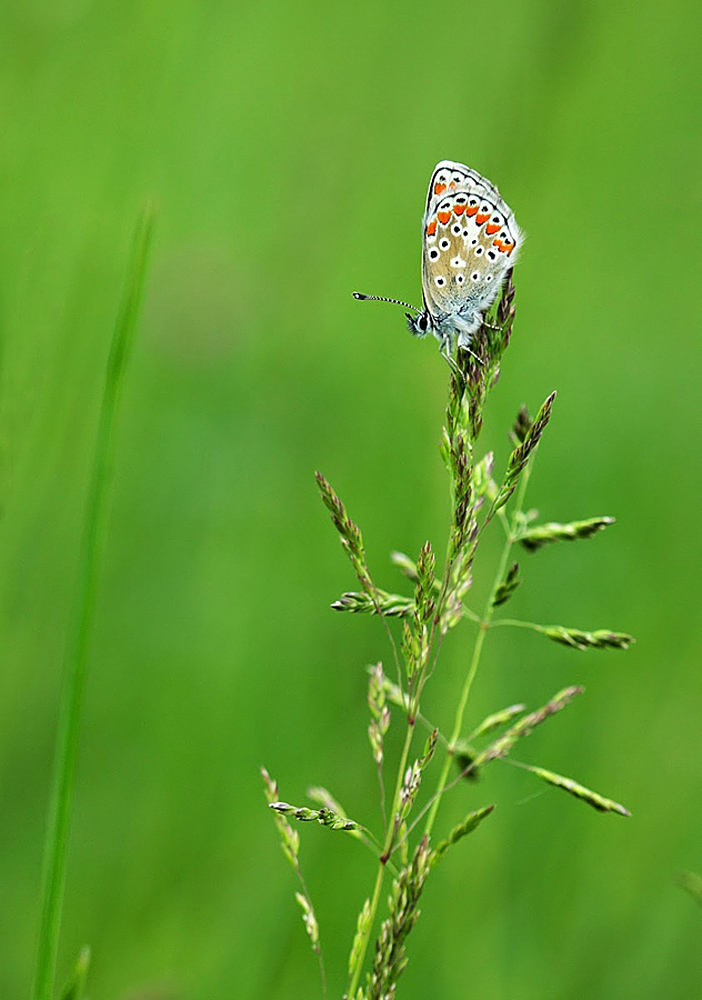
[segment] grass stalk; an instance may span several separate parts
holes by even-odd
[[[440,452],[451,480],[452,517],[441,579],[437,576],[435,551],[426,541],[416,562],[402,553],[393,553],[393,561],[416,586],[411,598],[376,589],[367,567],[361,532],[326,479],[316,474],[322,498],[364,591],[345,594],[331,606],[337,610],[378,614],[390,635],[398,674],[396,685],[386,677],[381,662],[368,668],[369,741],[378,772],[384,827],[382,838],[368,837],[379,859],[373,887],[359,912],[349,960],[346,1000],[387,1000],[396,996],[396,984],[407,963],[406,943],[420,913],[418,906],[427,875],[451,847],[472,831],[494,810],[494,804],[471,811],[432,849],[430,840],[444,795],[466,777],[496,759],[506,758],[518,740],[563,708],[584,688],[576,686],[565,687],[540,708],[525,715],[525,705],[511,705],[484,718],[467,738],[461,738],[488,631],[496,625],[514,625],[539,632],[554,642],[576,649],[626,649],[635,640],[628,634],[604,629],[588,630],[498,618],[495,610],[505,604],[521,582],[518,562],[510,564],[514,546],[521,542],[529,552],[555,541],[587,538],[613,521],[610,517],[540,525],[524,515],[524,500],[539,442],[550,419],[555,391],[547,397],[533,420],[525,406],[520,409],[510,435],[513,446],[501,483],[493,478],[494,459],[491,451],[476,459],[475,446],[482,424],[486,397],[499,376],[501,359],[510,339],[514,314],[514,286],[509,279],[494,313],[497,324],[484,322],[471,350],[454,362]],[[451,737],[442,736],[420,711],[422,694],[437,665],[444,636],[465,617],[477,626],[469,661],[457,692]],[[487,601],[481,614],[467,607],[465,598],[472,585],[474,562],[482,535],[492,520],[499,520],[505,536]],[[265,774],[269,806],[303,822],[315,820],[335,829],[347,829],[359,836],[360,824],[348,819],[324,788],[308,794],[324,803],[329,814],[277,801],[277,787]],[[629,815],[627,808],[570,778],[544,768],[519,763],[534,776],[601,811]],[[386,804],[383,739],[390,723],[388,700],[406,714],[406,734],[397,769],[393,799]],[[413,814],[424,774],[440,742],[445,752],[435,790]],[[360,985],[389,865],[394,878],[364,987]],[[386,619],[390,616],[402,619],[401,649],[407,681],[404,686],[399,660]],[[408,767],[416,721],[431,731],[421,752]],[[298,835],[287,825],[282,827],[282,845],[287,857],[297,857]],[[473,749],[473,741],[500,728],[504,730],[479,752]],[[461,762],[452,777],[453,760]]]
[[[66,643],[63,684],[59,712],[51,794],[44,852],[41,898],[41,919],[31,1000],[49,1000],[53,997],[65,881],[87,663],[96,601],[114,453],[120,397],[142,297],[154,216],[152,208],[148,206],[143,209],[137,225],[130,267],[111,342],[97,427],[94,452],[86,500],[79,557],[75,610]]]
[[[520,481],[511,528],[507,533],[505,542],[493,583],[483,614],[475,640],[469,668],[463,686],[457,708],[449,745],[427,820],[425,831],[426,837],[431,834],[443,793],[446,787],[453,758],[452,748],[461,735],[465,712],[478,668],[486,635],[491,625],[494,608],[494,600],[499,586],[504,578],[511,550],[515,542],[516,527],[522,510],[524,499],[534,457],[526,467]]]
[[[463,687],[456,713],[453,731],[449,743],[448,750],[429,812],[425,832],[427,836],[431,833],[441,799],[447,783],[453,757],[451,748],[459,737],[463,724],[463,719],[479,664],[486,633],[489,628],[494,610],[494,600],[497,590],[504,578],[511,550],[516,540],[516,526],[518,522],[531,469],[530,462],[525,469],[519,484],[512,524],[505,518],[506,539],[488,600],[482,618],[478,620],[480,628],[476,637],[470,664]],[[423,673],[417,686],[416,703],[410,706],[407,733],[398,769],[397,782],[383,853],[381,857],[370,905],[370,916],[366,932],[358,950],[356,963],[351,973],[347,995],[352,1000],[359,982],[382,888],[387,857],[393,847],[394,827],[392,818],[398,806],[414,728],[414,722],[425,677]],[[437,605],[441,607],[449,582],[452,566],[449,560],[446,565]],[[435,622],[430,635],[427,662],[431,659],[436,633]]]
[[[406,735],[398,768],[396,785],[391,812],[388,820],[386,837],[380,860],[370,904],[370,915],[367,925],[367,929],[360,944],[355,965],[351,972],[347,994],[350,1000],[354,997],[362,973],[365,957],[379,902],[385,871],[396,832],[394,822],[394,817],[399,808],[400,799],[404,775],[414,731],[414,723],[408,719]]]

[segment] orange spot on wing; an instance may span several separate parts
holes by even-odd
[[[434,187],[434,191],[435,195],[440,195],[446,189],[446,185],[441,183],[437,182]]]
[[[468,206],[467,208],[466,206],[465,214],[468,216],[473,216],[477,214],[478,208],[477,206]]]
[[[501,225],[491,224],[486,225],[486,234],[491,235],[499,231]]]
[[[466,209],[465,204],[455,204],[453,207],[453,212],[459,217]]]
[[[479,227],[488,220],[490,216],[489,213],[483,214],[485,213],[476,215],[476,222]]]
[[[510,256],[515,247],[515,243],[511,242],[507,242],[502,240],[498,238],[493,241],[493,245],[497,247],[500,252],[506,252]]]
[[[450,219],[451,213],[449,212],[437,212],[438,219],[443,225],[447,224]]]
[[[437,226],[437,222],[435,218],[429,224],[426,231],[428,236],[432,236],[435,234]]]
[[[449,186],[449,188],[451,191],[455,190],[456,186],[456,183],[452,181]]]

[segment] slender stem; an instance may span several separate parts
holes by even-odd
[[[327,1000],[327,985],[325,965],[321,947],[321,941],[318,940],[316,947],[313,944],[313,950],[317,956],[321,983],[322,1000]],[[303,894],[316,922],[316,916],[307,885],[300,866],[299,859],[295,858],[294,866],[299,881],[303,890]]]
[[[358,950],[356,963],[351,972],[347,994],[350,1000],[354,997],[363,968],[366,953],[377,911],[386,866],[393,844],[396,832],[394,817],[399,807],[399,802],[402,789],[404,774],[415,726],[408,720],[406,736],[398,767],[397,780],[389,822],[370,905],[370,913],[365,933]]]
[[[499,518],[503,526],[504,531],[507,538],[509,538],[512,533],[511,526],[508,518],[503,508],[498,513]]]
[[[386,799],[385,785],[383,776],[382,763],[382,757],[377,765],[377,773],[380,796],[380,804],[383,827],[383,836],[387,835]]]
[[[453,758],[451,749],[460,735],[462,729],[464,716],[469,697],[479,664],[486,634],[489,627],[492,614],[492,603],[496,590],[503,578],[512,543],[509,538],[504,547],[503,551],[490,595],[486,604],[483,621],[476,637],[468,672],[465,679],[457,708],[452,732],[449,744],[450,749],[445,758],[425,828],[425,834],[429,836],[432,830],[443,791],[447,782]]]
[[[396,844],[396,849],[400,847],[408,839],[424,817],[438,800],[461,781],[475,769],[475,762],[468,765],[456,775],[453,779],[438,790],[434,794],[423,807],[409,826],[403,836]]]
[[[447,552],[444,571],[436,604],[436,612],[433,619],[429,635],[424,663],[418,677],[415,690],[410,700],[410,712],[412,719],[417,717],[424,685],[427,678],[427,671],[430,663],[429,676],[433,672],[443,642],[444,634],[439,629],[437,649],[434,653],[434,646],[437,636],[437,628],[440,624],[442,611],[448,590],[456,558],[450,559],[449,554],[451,546],[450,537],[447,546]]]
[[[500,627],[504,626],[525,628],[540,632],[544,631],[544,627],[536,623],[513,619],[498,619],[491,622],[492,627]]]
[[[327,1000],[328,993],[327,992],[327,985],[326,972],[320,945],[316,950],[318,961],[320,975],[321,985],[322,1000]]]
[[[473,622],[477,624],[481,624],[482,620],[480,616],[471,609],[464,604],[463,607],[463,615]]]
[[[432,733],[436,728],[438,741],[449,747],[449,741],[439,729],[424,715],[419,711],[414,717],[415,724],[419,723]],[[409,694],[403,693],[402,698],[394,703],[409,712],[410,707]]]
[[[398,687],[403,691],[402,678],[402,672],[396,644],[386,616],[381,608],[380,603],[375,585],[373,583],[371,597],[375,606],[376,612],[381,619],[390,644],[396,669]]]
[[[511,549],[515,540],[515,530],[522,507],[534,454],[531,460],[523,472],[518,491],[514,515],[512,521],[513,528],[507,535],[491,590],[485,608],[480,628],[476,637],[468,672],[464,682],[456,712],[453,731],[449,741],[452,748],[461,733],[465,711],[479,664],[486,634],[491,624],[494,609],[493,604],[497,589],[504,578]],[[442,768],[425,828],[425,835],[430,835],[448,778],[453,758],[451,749],[449,749]]]
[[[109,489],[111,484],[119,400],[141,301],[153,221],[153,210],[148,206],[143,211],[137,226],[130,270],[110,346],[86,503],[79,561],[75,615],[71,624],[65,652],[63,688],[61,697],[43,866],[41,917],[32,1000],[52,1000],[66,872],[66,868],[89,644],[96,601]]]
[[[523,473],[518,491],[512,527],[505,515],[501,517],[506,536],[506,540],[490,594],[486,604],[482,619],[470,611],[467,615],[480,625],[475,641],[471,661],[457,708],[453,731],[436,791],[431,801],[425,832],[427,836],[431,833],[440,801],[446,788],[452,760],[452,748],[461,733],[465,711],[479,664],[486,633],[491,623],[494,599],[500,584],[504,578],[510,552],[515,540],[515,530],[522,507],[531,464],[529,463]],[[414,729],[413,722],[418,716],[420,699],[426,672],[426,665],[430,663],[439,619],[437,614],[432,626],[429,637],[425,664],[418,680],[416,693],[408,698],[410,710],[405,741],[399,765],[395,792],[383,850],[370,903],[370,913],[354,966],[350,974],[347,998],[353,1000],[360,979],[380,897],[387,861],[392,851],[397,830],[393,818],[398,808],[404,774]],[[437,603],[437,609],[441,608],[447,591],[454,561],[447,561]]]

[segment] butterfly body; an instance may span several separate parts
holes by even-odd
[[[421,337],[431,332],[441,344],[441,351],[449,362],[455,346],[469,349],[472,336],[481,326],[484,313],[494,302],[508,273],[514,265],[523,237],[512,212],[491,182],[469,167],[453,161],[445,160],[438,163],[431,177],[423,221],[422,281],[424,309],[416,316],[407,315],[411,332]]]

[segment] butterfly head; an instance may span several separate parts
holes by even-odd
[[[427,310],[419,311],[417,315],[406,313],[409,329],[412,334],[421,338],[425,337],[427,333],[432,330],[432,325],[430,317]]]

